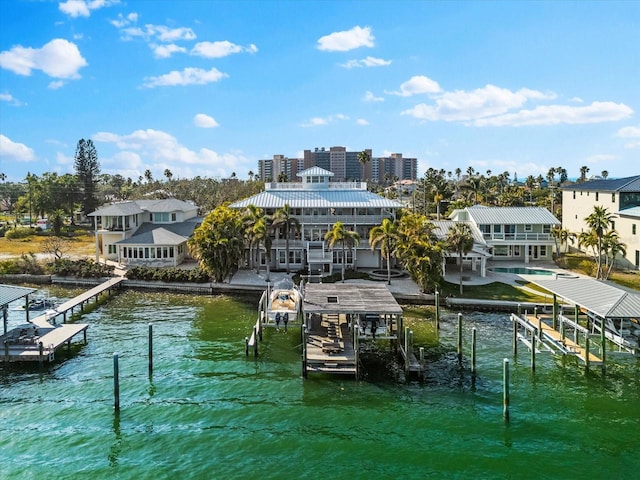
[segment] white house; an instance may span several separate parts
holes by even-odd
[[[582,183],[576,183],[562,187],[562,227],[576,234],[589,230],[584,219],[594,211],[595,206],[605,207],[614,217],[614,223],[612,227],[618,232],[620,242],[626,244],[626,255],[624,259],[618,259],[627,267],[633,267],[637,269],[640,267],[640,232],[638,232],[640,225],[640,175],[616,179],[599,179]]]
[[[336,222],[341,221],[347,230],[357,231],[361,239],[358,247],[346,252],[346,265],[357,268],[381,268],[382,262],[379,251],[371,252],[368,240],[370,230],[381,223],[384,218],[394,219],[398,210],[404,206],[400,203],[367,191],[366,182],[331,182],[332,172],[316,166],[298,173],[301,183],[284,183],[270,182],[265,184],[265,190],[258,194],[230,205],[231,208],[245,210],[250,204],[260,208],[268,215],[274,214],[276,210],[288,204],[301,227],[289,241],[289,263],[292,270],[308,268],[310,272],[326,274],[331,274],[334,268],[341,264],[341,249],[330,250],[324,238]],[[277,231],[272,243],[271,261],[270,268],[286,268],[286,256],[285,239],[281,231]],[[260,252],[260,263],[266,265],[266,252]]]
[[[160,200],[140,200],[121,202],[105,206],[88,215],[95,218],[96,260],[100,257],[120,263],[155,266],[177,266],[188,256],[187,241],[202,220],[197,214],[197,207],[191,203],[175,199],[164,199]]]
[[[560,225],[560,221],[546,209],[541,207],[492,207],[477,205],[463,209],[454,210],[449,218],[454,221],[467,221],[472,223],[481,233],[485,243],[494,260],[503,260],[522,261],[526,263],[537,260],[552,260],[555,242],[551,232],[554,226]]]

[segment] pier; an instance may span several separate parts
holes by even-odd
[[[42,363],[55,361],[55,351],[66,343],[69,349],[73,338],[83,332],[83,339],[86,344],[88,324],[67,323],[67,313],[73,313],[78,306],[82,312],[85,305],[93,299],[97,302],[101,294],[105,292],[110,293],[112,289],[116,289],[125,278],[116,276],[53,309],[48,310],[33,319],[29,319],[29,311],[26,307],[26,322],[7,332],[6,313],[5,313],[4,333],[0,338],[3,348],[2,354],[5,362],[37,362]],[[6,312],[7,304],[25,297],[28,305],[28,296],[36,290],[27,288],[0,285],[0,297],[3,303],[0,307]],[[55,319],[62,314],[64,322],[56,326]]]

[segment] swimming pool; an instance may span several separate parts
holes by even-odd
[[[549,270],[532,268],[514,267],[495,267],[490,269],[491,271],[500,273],[524,274],[529,275],[552,275],[555,273]]]

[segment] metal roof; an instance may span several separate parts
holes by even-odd
[[[273,190],[265,191],[230,205],[231,208],[246,208],[249,204],[261,208],[280,208],[287,204],[292,208],[369,208],[402,208],[402,204],[365,190],[350,189],[340,190],[317,190],[292,189],[288,190]]]
[[[36,289],[2,284],[0,287],[0,307],[4,307],[12,302],[20,299],[36,291]]]
[[[617,318],[640,318],[640,294],[624,290],[604,282],[590,278],[580,277],[566,277],[558,274],[555,278],[531,279],[532,282],[567,300],[584,308],[602,318],[610,317]]]
[[[321,314],[325,313],[378,314],[402,314],[402,309],[386,286],[378,284],[336,283],[325,283],[321,284],[304,284],[304,291],[303,312],[308,313],[314,313]],[[331,301],[330,298],[337,301]]]
[[[93,212],[87,215],[92,217],[99,216],[123,216],[139,214],[143,212],[139,205],[135,202],[131,201],[124,202],[120,202],[104,206]]]
[[[640,206],[628,208],[621,210],[620,210],[616,213],[621,216],[630,217],[640,218]]]
[[[116,242],[116,244],[123,245],[178,245],[182,243],[190,237],[195,229],[199,224],[195,222],[184,222],[160,225],[144,222],[132,237]]]
[[[473,222],[465,221],[439,220],[432,220],[431,223],[433,223],[435,227],[434,233],[438,238],[442,240],[446,239],[447,235],[449,231],[455,224],[460,223],[468,224],[470,228],[473,235],[474,243],[482,245],[487,246],[482,233],[476,226]]]
[[[465,208],[471,219],[477,224],[549,224],[553,225],[562,223],[546,209],[542,207],[490,207],[477,205]]]
[[[616,179],[601,179],[593,180],[581,183],[577,183],[566,185],[561,188],[564,190],[584,190],[595,191],[618,192],[640,192],[640,175]]]
[[[162,212],[191,211],[198,208],[191,203],[176,199],[155,199],[153,200],[140,200],[120,202],[107,205],[100,208],[94,212],[90,213],[89,216],[122,216],[139,214],[145,211],[152,212]]]
[[[334,176],[334,173],[332,172],[317,166],[314,166],[310,168],[298,173],[297,174],[298,177],[315,176]]]

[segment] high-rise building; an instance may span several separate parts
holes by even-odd
[[[272,159],[259,160],[259,172],[260,180],[265,181],[277,181],[282,180],[282,176],[286,176],[287,181],[297,181],[297,173],[303,170],[303,163],[301,159],[295,158],[289,158],[283,155],[279,154],[278,155],[274,155]]]

